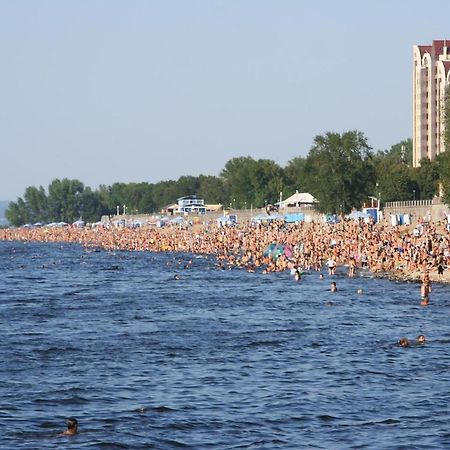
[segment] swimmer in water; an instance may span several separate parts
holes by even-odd
[[[429,304],[429,298],[430,297],[426,296],[421,299],[421,303],[420,304],[424,306],[425,306]]]
[[[337,291],[337,287],[336,282],[333,281],[331,284],[330,290],[331,292],[335,292]]]
[[[401,347],[407,347],[409,346],[409,342],[407,338],[400,338],[398,342]]]
[[[295,271],[294,277],[296,281],[302,280],[301,279],[301,272],[299,268],[298,267]]]
[[[426,272],[423,278],[422,284],[421,287],[421,292],[422,304],[425,299],[428,301],[424,304],[429,304],[429,295],[431,291],[431,286],[430,281],[429,274],[430,273]]]
[[[357,294],[361,295],[362,293],[363,295],[363,289],[359,288],[357,291]]]
[[[420,334],[417,338],[417,343],[419,344],[423,344],[427,341],[426,340],[425,336],[421,334],[421,336]]]
[[[69,417],[66,421],[67,425],[67,430],[66,430],[59,435],[62,436],[72,436],[78,433],[78,424],[77,420],[73,417]]]

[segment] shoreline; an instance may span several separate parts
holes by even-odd
[[[428,226],[423,235],[416,236],[413,229],[389,227],[359,222],[345,222],[336,225],[315,223],[290,226],[281,223],[264,226],[245,225],[238,227],[226,227],[206,226],[181,229],[176,227],[158,228],[83,228],[70,226],[62,228],[14,228],[0,230],[0,240],[11,241],[62,242],[77,243],[88,248],[101,248],[107,250],[119,250],[169,252],[186,252],[196,254],[213,255],[217,260],[218,267],[239,267],[250,272],[280,272],[298,267],[304,270],[326,270],[329,261],[342,269],[354,267],[356,277],[362,265],[375,277],[398,281],[420,283],[427,272],[432,283],[450,284],[450,235],[443,227]],[[438,275],[438,266],[444,267],[443,276]]]

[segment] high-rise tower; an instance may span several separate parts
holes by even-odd
[[[450,83],[450,40],[434,40],[431,46],[418,45],[413,47],[413,61],[414,65],[413,72],[413,167],[420,166],[420,160],[424,158],[433,159],[445,150],[444,143],[444,109],[446,90]]]

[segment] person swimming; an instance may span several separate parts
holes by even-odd
[[[67,428],[64,432],[60,433],[60,436],[71,436],[77,434],[78,430],[78,424],[77,420],[73,417],[68,417],[70,418],[66,419]]]
[[[398,344],[402,347],[408,347],[409,345],[409,340],[406,338],[400,338],[398,342]]]
[[[420,344],[424,344],[426,341],[426,339],[424,335],[422,334],[418,336],[417,337],[417,343]]]
[[[331,292],[335,292],[337,291],[337,287],[336,282],[333,281],[331,284],[330,289]]]

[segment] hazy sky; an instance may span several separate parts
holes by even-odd
[[[241,156],[272,159],[284,167],[295,156],[306,156],[316,135],[329,131],[341,132],[356,129],[364,133],[375,150],[386,149],[412,134],[412,46],[450,37],[450,0],[232,0],[121,0],[0,0],[0,145],[1,157],[0,200],[16,200],[28,186],[47,186],[55,178],[74,178],[95,189],[101,184],[144,181],[152,183],[185,175],[218,175],[230,158]]]

